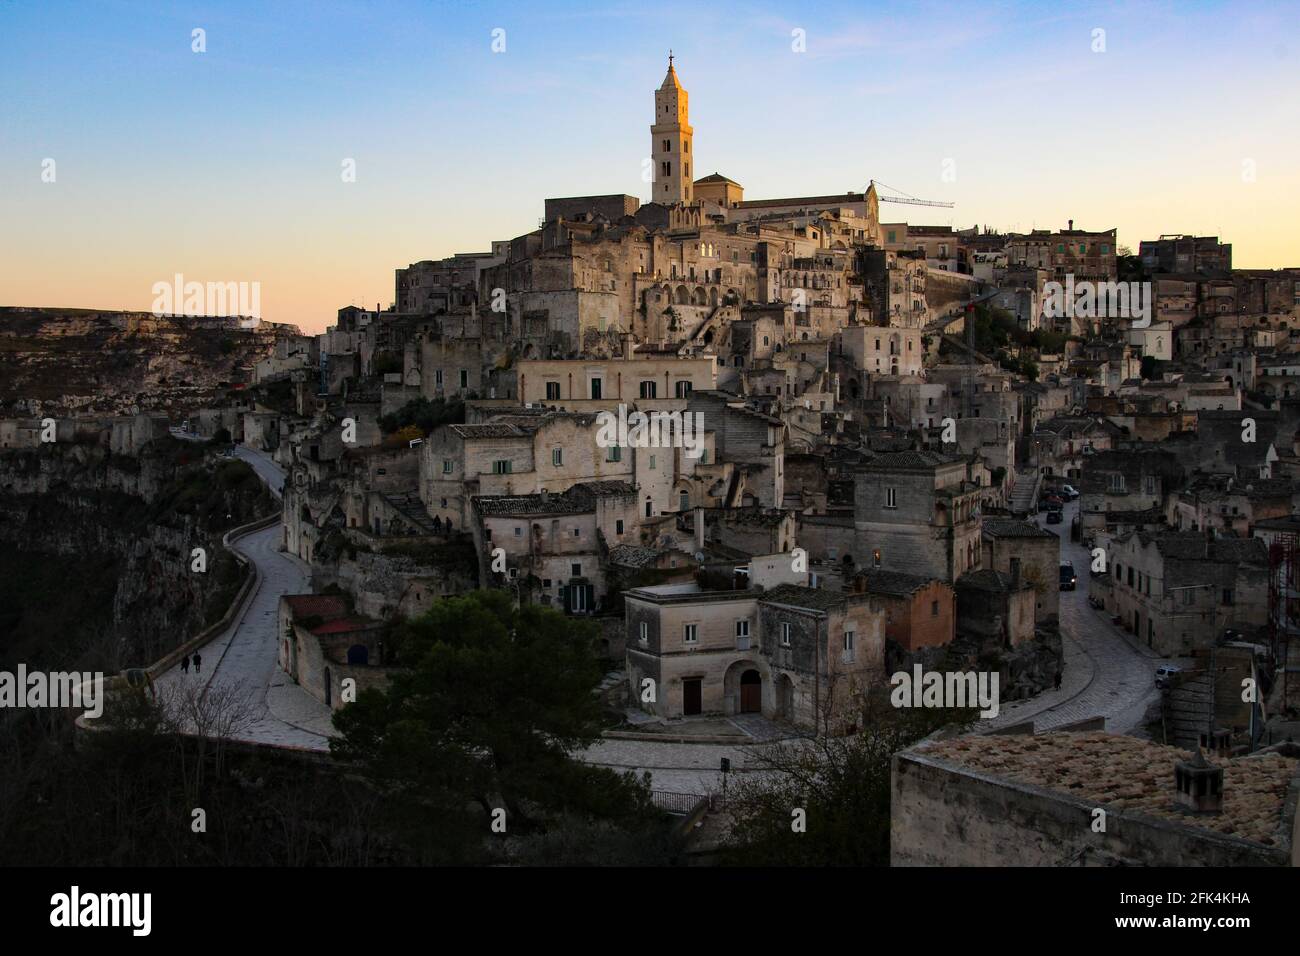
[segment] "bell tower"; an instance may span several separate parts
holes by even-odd
[[[691,169],[693,165],[692,146],[693,131],[688,122],[688,94],[679,81],[673,65],[673,57],[670,50],[668,70],[661,87],[655,92],[655,117],[651,129],[654,176],[652,201],[665,204],[692,202],[692,186]]]

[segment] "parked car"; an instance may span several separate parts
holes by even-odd
[[[1075,590],[1077,585],[1077,577],[1071,562],[1060,562],[1060,578],[1059,578],[1060,590]]]
[[[1176,675],[1181,672],[1181,668],[1176,665],[1168,664],[1159,666],[1155,673],[1155,685],[1162,688],[1167,686]]]
[[[1061,510],[1056,509],[1047,511],[1046,520],[1046,524],[1058,524],[1063,523],[1063,515]]]
[[[1063,485],[1058,494],[1070,501],[1077,500],[1081,494],[1069,484]]]

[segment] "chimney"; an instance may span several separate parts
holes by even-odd
[[[1222,768],[1207,763],[1199,745],[1195,755],[1190,761],[1176,761],[1175,767],[1176,803],[1194,813],[1216,814],[1222,811],[1224,773]]]
[[[623,336],[623,358],[630,361],[633,357],[634,348],[633,343],[633,338],[631,333],[625,333]]]
[[[1068,219],[1068,224],[1067,231],[1073,231],[1073,221],[1071,218],[1069,221]]]
[[[694,527],[695,549],[696,553],[704,551],[705,541],[705,512],[703,507],[698,507],[694,509],[694,516],[693,521]]]

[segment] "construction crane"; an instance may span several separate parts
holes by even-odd
[[[903,193],[899,196],[887,196],[876,194],[879,202],[887,202],[946,208],[952,208],[955,203],[919,199],[906,194],[901,190],[879,183],[885,188],[897,193]],[[868,189],[877,184],[875,180],[871,180]]]

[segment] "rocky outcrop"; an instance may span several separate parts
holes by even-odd
[[[202,450],[166,440],[149,446],[139,458],[112,455],[100,445],[58,444],[39,449],[0,451],[0,545],[28,556],[46,568],[65,562],[70,569],[91,562],[102,573],[101,591],[113,595],[103,606],[88,607],[99,664],[109,670],[130,662],[156,659],[221,615],[243,578],[239,564],[221,547],[221,534],[228,529],[276,508],[256,477],[242,462],[205,462]],[[202,548],[206,571],[194,570],[195,550]],[[67,588],[78,588],[76,577],[69,577]],[[25,653],[38,653],[42,648],[23,647]],[[25,609],[28,615],[41,613],[36,606]],[[59,656],[60,648],[48,648],[51,657]]]
[[[155,316],[149,313],[62,309],[0,307],[0,396],[17,396],[10,412],[18,415],[86,413],[129,414],[150,410],[172,411],[212,404],[232,386],[248,382],[252,365],[272,352],[278,339],[299,334],[297,327],[264,322],[253,328],[242,328],[235,317]]]

